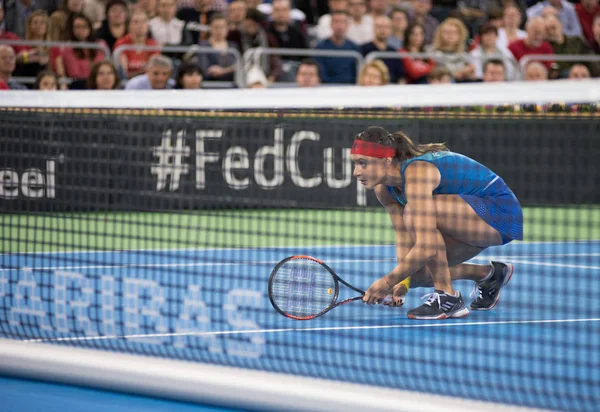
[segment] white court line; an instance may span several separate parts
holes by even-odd
[[[344,326],[330,327],[296,328],[262,329],[226,331],[198,332],[165,333],[163,334],[141,334],[135,335],[88,337],[70,337],[50,339],[38,339],[22,340],[26,343],[41,343],[74,341],[85,341],[119,339],[132,339],[149,338],[170,337],[193,336],[233,335],[244,334],[275,333],[329,331],[354,330],[389,329],[402,329],[444,327],[475,326],[498,325],[506,325],[513,324],[517,325],[528,324],[544,324],[596,322],[600,321],[600,318],[585,318],[581,319],[568,319],[534,320],[496,321],[480,322],[440,323],[408,324],[368,326]]]
[[[56,266],[34,267],[28,268],[32,270],[64,270],[87,269],[116,269],[139,268],[147,267],[151,268],[166,267],[195,267],[218,266],[253,265],[271,265],[276,264],[280,261],[240,261],[238,262],[212,262],[190,263],[161,263],[109,265],[73,266]],[[592,270],[600,270],[600,266],[595,266],[555,263],[551,263],[518,259],[514,259],[514,256],[478,256],[471,259],[471,261],[483,261],[507,259],[511,263],[515,263],[529,265],[535,265],[551,267],[557,267]],[[380,262],[391,262],[396,261],[396,258],[381,258],[379,259],[335,259],[327,260],[327,263],[357,263]],[[0,270],[11,271],[19,271],[23,268],[0,269]]]
[[[345,245],[316,245],[294,246],[264,246],[237,248],[191,248],[159,249],[126,249],[104,250],[93,250],[89,251],[85,250],[61,251],[35,252],[16,252],[0,254],[0,256],[4,256],[30,254],[38,254],[42,255],[49,254],[99,254],[108,253],[131,252],[180,252],[193,251],[197,252],[214,251],[238,251],[253,250],[276,249],[281,249],[324,248],[364,248],[387,247],[394,246],[394,244],[370,245],[363,245],[359,244],[353,245],[343,244]]]
[[[104,269],[127,268],[135,268],[148,267],[152,268],[157,267],[190,267],[213,266],[257,265],[273,265],[279,263],[279,260],[275,261],[249,261],[227,262],[176,263],[134,264],[110,265],[76,266],[56,266],[34,267],[28,268],[32,270],[60,270],[83,269]],[[383,258],[379,259],[335,259],[327,260],[328,263],[358,263],[381,262],[396,261],[396,258]],[[0,270],[11,271],[18,271],[23,269],[21,268],[11,268],[9,269],[0,269]]]
[[[516,259],[510,256],[506,256],[507,262],[528,265],[536,265],[540,266],[553,267],[570,268],[579,269],[600,270],[600,266],[577,265],[575,264],[551,263],[545,262]],[[485,261],[502,259],[504,257],[478,257],[473,258],[472,260],[485,260]]]
[[[496,255],[495,258],[504,259],[510,259],[514,257],[521,258],[537,258],[570,257],[596,257],[600,256],[600,253],[564,253],[566,254],[558,253],[533,253],[531,254],[526,254],[500,255]]]
[[[60,251],[34,252],[16,252],[0,254],[0,256],[21,255],[28,255],[26,254],[39,255],[68,254],[97,254],[108,253],[131,252],[174,252],[195,251],[199,252],[212,251],[227,251],[232,250],[236,251],[251,250],[278,249],[325,248],[370,248],[394,246],[394,244],[372,245],[360,245],[362,244],[352,245],[345,244],[341,245],[315,245],[293,246],[263,246],[239,248],[186,248],[164,249],[126,249],[104,250],[82,250]],[[600,239],[593,239],[589,240],[546,241],[520,241],[511,245],[521,244],[523,245],[546,244],[573,244],[600,243]]]

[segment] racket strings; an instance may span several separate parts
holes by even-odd
[[[336,285],[334,279],[330,273],[318,263],[308,260],[296,259],[287,262],[280,267],[273,279],[272,288],[272,295],[275,302],[282,311],[290,315],[299,317],[314,316],[325,310],[334,302]]]

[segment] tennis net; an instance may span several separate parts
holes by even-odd
[[[600,147],[600,88],[597,82],[565,82],[540,84],[420,86],[302,90],[271,90],[128,93],[80,92],[48,94],[7,92],[0,104],[0,222],[0,337],[27,342],[27,352],[52,344],[263,371],[465,399],[545,409],[595,411],[600,383],[600,302],[593,297],[600,288],[600,198],[597,160]],[[524,241],[488,249],[473,259],[473,264],[499,260],[513,262],[516,271],[498,306],[489,312],[472,312],[468,318],[437,323],[406,320],[406,310],[419,305],[423,289],[411,289],[403,309],[353,303],[307,323],[284,318],[271,307],[267,294],[268,276],[277,262],[290,255],[311,255],[326,262],[345,280],[363,290],[396,266],[395,236],[385,209],[353,178],[349,147],[356,134],[372,124],[403,131],[419,142],[445,142],[451,150],[473,157],[499,174],[513,190],[524,208]],[[467,298],[474,282],[457,281],[456,287]],[[25,367],[35,368],[35,359]]]

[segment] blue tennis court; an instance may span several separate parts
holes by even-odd
[[[291,254],[305,254],[321,258],[349,283],[364,289],[395,266],[394,246],[333,246],[292,248],[105,251],[1,254],[0,289],[0,336],[40,344],[52,343],[256,369],[555,410],[595,411],[600,400],[600,302],[592,292],[600,289],[600,241],[515,243],[485,251],[472,262],[485,262],[491,259],[513,262],[516,272],[496,308],[488,312],[473,312],[466,318],[444,321],[414,321],[406,318],[406,311],[419,304],[427,289],[411,289],[404,308],[370,307],[357,302],[334,310],[320,318],[305,322],[287,319],[272,310],[267,294],[267,281],[274,264]],[[472,282],[455,283],[469,304]],[[342,298],[353,294],[341,287]]]

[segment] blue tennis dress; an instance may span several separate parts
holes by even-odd
[[[437,188],[433,191],[433,195],[442,194],[456,194],[465,200],[481,218],[500,233],[504,244],[514,240],[523,240],[523,218],[522,209],[516,196],[500,177],[488,168],[469,157],[449,151],[441,151],[428,153],[402,161],[401,165],[402,185],[400,193],[392,186],[387,187],[390,194],[402,205],[406,204],[404,193],[404,175],[407,166],[416,161],[423,161],[431,163],[437,167],[441,176],[441,181]]]

